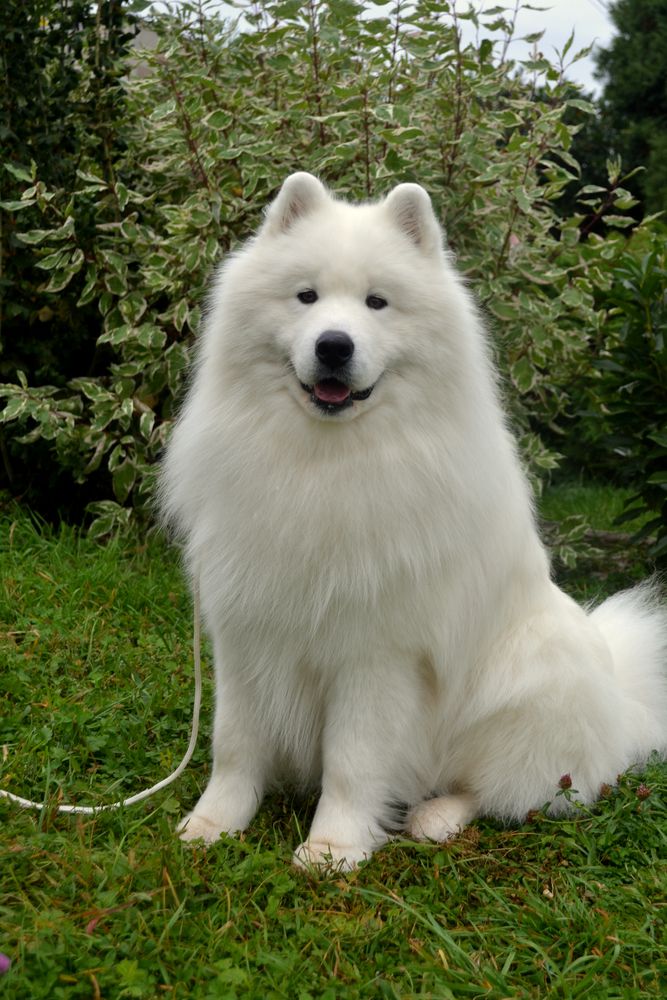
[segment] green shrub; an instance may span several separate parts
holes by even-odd
[[[83,372],[98,375],[105,371],[105,359],[96,344],[98,312],[93,304],[78,308],[76,294],[43,295],[44,272],[39,270],[33,246],[22,241],[16,233],[42,224],[40,209],[32,197],[20,197],[27,184],[32,188],[30,163],[35,164],[41,182],[51,191],[72,189],[77,181],[76,171],[84,159],[93,157],[107,173],[122,149],[121,129],[123,92],[119,84],[123,56],[127,53],[136,30],[133,9],[141,6],[140,0],[101,0],[93,5],[87,0],[3,0],[0,6],[0,198],[7,206],[0,221],[0,381],[17,381],[17,371],[23,371],[32,384],[48,384],[64,388],[69,379]],[[32,501],[71,494],[71,474],[52,461],[48,441],[35,442],[27,455],[14,433],[4,434],[0,426],[0,489],[6,484]],[[94,237],[94,220],[77,216],[79,239],[84,242]],[[109,488],[101,476],[99,484],[89,480],[88,495],[105,495]],[[14,202],[21,210],[11,210]]]
[[[607,471],[620,480],[637,486],[617,523],[624,523],[644,514],[651,514],[634,538],[653,537],[650,555],[662,562],[667,555],[667,248],[664,229],[654,234],[645,233],[635,252],[622,256],[612,269],[612,283],[607,296],[609,320],[595,365],[597,376],[588,383],[586,407],[582,415],[586,441],[595,441],[600,453],[607,456]]]
[[[122,145],[121,127],[123,94],[119,84],[123,57],[128,53],[136,19],[130,12],[130,0],[102,0],[94,5],[86,0],[33,0],[29,5],[20,0],[4,0],[0,7],[0,71],[4,85],[0,89],[0,197],[7,207],[0,228],[0,292],[2,307],[0,326],[0,377],[15,379],[17,367],[25,370],[31,379],[61,385],[93,360],[95,352],[94,311],[78,309],[72,296],[45,298],[38,289],[44,274],[37,270],[34,250],[16,235],[18,230],[40,225],[41,213],[33,197],[25,193],[26,184],[32,185],[30,163],[36,164],[40,179],[51,191],[72,189],[77,181],[76,171],[85,157],[93,157],[108,175]],[[77,218],[82,235],[87,220]]]
[[[568,388],[591,368],[592,346],[602,340],[606,316],[603,301],[616,261],[633,258],[623,231],[633,202],[615,175],[608,190],[583,189],[581,212],[561,219],[554,209],[564,188],[578,177],[578,166],[569,151],[576,127],[565,122],[567,108],[591,109],[575,98],[561,76],[571,38],[556,66],[541,57],[516,65],[506,59],[513,25],[506,14],[465,14],[493,34],[477,44],[462,44],[459,15],[445,2],[373,4],[308,2],[242,3],[244,30],[223,23],[214,11],[203,17],[200,4],[181,3],[177,15],[157,17],[158,46],[143,56],[149,75],[125,77],[121,130],[124,144],[109,170],[96,153],[80,163],[75,186],[48,187],[33,169],[20,203],[41,211],[41,227],[23,232],[21,242],[32,249],[46,280],[36,293],[44,304],[75,298],[79,308],[97,307],[97,348],[106,361],[103,373],[70,379],[65,389],[9,382],[0,391],[6,402],[0,419],[21,442],[49,441],[59,461],[79,484],[101,475],[109,485],[91,530],[99,535],[148,511],[153,471],[170,426],[200,318],[202,291],[214,261],[253,229],[283,178],[295,168],[315,171],[339,193],[355,198],[379,196],[399,181],[416,180],[430,191],[460,265],[489,315],[509,398],[530,469],[536,475],[558,463],[558,454],[545,448],[539,435],[545,427],[557,428],[569,405]],[[605,234],[586,236],[591,217]]]

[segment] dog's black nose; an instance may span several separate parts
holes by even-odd
[[[315,352],[318,359],[332,370],[339,368],[346,364],[352,356],[354,351],[354,343],[351,337],[345,332],[336,330],[326,330],[318,338],[315,345]]]

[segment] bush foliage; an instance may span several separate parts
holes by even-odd
[[[6,403],[0,419],[22,443],[46,440],[78,484],[100,476],[109,481],[107,498],[94,504],[93,534],[102,535],[148,513],[154,469],[172,420],[201,315],[203,289],[215,261],[251,231],[284,177],[296,168],[316,172],[339,193],[354,198],[379,196],[399,181],[416,180],[430,191],[460,265],[486,310],[529,467],[535,475],[558,464],[558,454],[542,445],[540,431],[560,432],[571,410],[569,391],[608,350],[609,294],[621,271],[634,268],[652,238],[650,219],[628,239],[629,211],[635,203],[613,163],[607,187],[581,186],[576,213],[563,218],[555,211],[564,188],[579,180],[579,166],[570,151],[576,128],[568,111],[591,112],[562,77],[567,61],[575,58],[571,38],[554,64],[538,53],[518,64],[507,58],[515,5],[504,4],[484,14],[458,13],[453,3],[432,1],[375,3],[236,2],[240,20],[232,25],[201,3],[179,3],[171,13],[151,17],[158,45],[141,54],[144,72],[124,75],[120,144],[110,166],[93,147],[82,157],[73,185],[46,184],[37,165],[10,168],[27,185],[19,198],[3,204],[13,218],[38,210],[41,224],[19,234],[45,276],[37,292],[44,305],[65,301],[96,311],[90,334],[105,365],[99,375],[83,372],[64,386],[31,385],[22,373],[0,389]],[[463,20],[479,29],[475,41],[463,41]]]
[[[590,380],[587,393],[588,409],[583,412],[584,439],[606,451],[610,469],[614,463],[621,468],[616,477],[634,485],[635,491],[618,523],[630,521],[639,514],[650,514],[634,538],[655,536],[649,551],[656,561],[664,562],[667,556],[667,342],[667,247],[664,238],[647,243],[643,253],[625,257],[614,269],[614,280],[608,296],[609,322],[604,347],[594,364],[599,376]]]
[[[37,381],[63,384],[67,376],[82,371],[82,354],[94,354],[94,340],[88,332],[93,310],[77,308],[73,296],[45,298],[39,287],[43,278],[33,247],[17,236],[17,232],[41,225],[41,213],[32,197],[20,197],[28,182],[30,161],[37,163],[40,179],[51,191],[72,189],[77,183],[76,171],[85,157],[94,159],[107,177],[120,148],[123,94],[119,81],[136,27],[136,16],[117,0],[103,0],[94,6],[87,0],[34,0],[28,5],[19,0],[5,0],[0,6],[0,70],[4,84],[0,91],[0,197],[7,205],[0,228],[0,290],[2,305],[0,333],[0,378],[11,376],[19,366]]]

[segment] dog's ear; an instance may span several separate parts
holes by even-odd
[[[306,172],[298,172],[289,176],[284,182],[279,193],[267,210],[264,228],[266,232],[276,235],[282,232],[287,232],[297,220],[309,214],[316,208],[327,200],[328,194],[322,183],[314,176]]]
[[[394,188],[386,198],[384,204],[385,208],[397,225],[419,249],[428,254],[440,253],[443,245],[443,232],[435,216],[429,195],[420,185],[412,183],[403,183]]]

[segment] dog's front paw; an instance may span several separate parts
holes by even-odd
[[[296,867],[306,870],[316,870],[323,873],[349,872],[371,856],[372,850],[362,845],[341,845],[320,840],[309,840],[301,844],[296,850],[293,857],[293,863]]]
[[[202,840],[206,843],[213,843],[217,842],[223,832],[226,832],[224,827],[203,815],[193,812],[185,816],[177,826],[176,831],[181,840],[188,842],[198,840]]]

